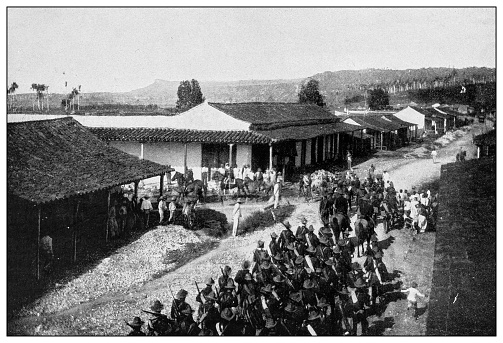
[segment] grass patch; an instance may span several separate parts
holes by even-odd
[[[239,228],[240,233],[250,233],[256,230],[260,230],[266,227],[273,225],[277,222],[281,222],[287,218],[294,212],[295,206],[293,205],[287,205],[274,210],[274,209],[263,211],[254,211],[240,223]]]
[[[155,274],[154,274],[153,278],[159,278],[171,271],[175,270],[180,267],[196,258],[201,256],[218,246],[220,242],[213,240],[207,240],[197,243],[186,243],[182,248],[170,251],[166,250],[163,254],[161,258],[163,264],[174,264],[173,268],[166,269]]]
[[[224,236],[228,231],[228,223],[226,215],[218,211],[211,209],[207,208],[203,208],[196,211],[196,227],[202,229],[205,234],[209,236],[219,238]]]

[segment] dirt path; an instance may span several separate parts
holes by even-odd
[[[32,335],[36,334],[51,335],[125,335],[127,329],[122,320],[130,320],[135,316],[147,317],[140,309],[147,309],[154,299],[160,299],[168,309],[172,299],[169,287],[176,293],[181,287],[189,291],[188,302],[197,309],[195,301],[196,290],[195,281],[201,284],[209,276],[216,277],[220,276],[220,266],[231,265],[234,274],[245,259],[251,260],[253,251],[259,239],[269,242],[271,232],[279,233],[283,228],[280,223],[261,231],[234,238],[223,239],[217,248],[166,275],[140,286],[132,287],[125,293],[110,292],[101,297],[60,312],[45,315],[26,317],[8,323],[7,333],[11,334]],[[389,271],[401,276],[394,281],[401,280],[407,285],[414,280],[418,282],[420,290],[428,293],[431,286],[435,233],[430,233],[413,237],[410,232],[395,230],[389,234],[385,234],[380,224],[377,229],[378,239],[383,243],[393,242],[386,247],[383,259]],[[413,185],[418,185],[439,177],[441,164],[453,162],[457,151],[461,145],[468,151],[468,157],[473,156],[474,150],[471,146],[471,134],[468,134],[439,151],[439,163],[433,164],[431,159],[410,159],[395,169],[396,160],[373,158],[357,166],[356,173],[363,174],[373,162],[379,172],[387,168],[397,189],[409,189]],[[382,315],[369,318],[371,335],[421,335],[425,333],[425,325],[427,312],[416,322],[407,313],[405,300],[390,298]],[[292,198],[289,202],[297,206],[289,221],[295,228],[299,223],[302,215],[317,229],[322,226],[317,213],[318,203],[302,203]]]

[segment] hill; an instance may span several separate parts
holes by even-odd
[[[382,87],[390,93],[390,104],[402,104],[411,102],[410,91],[458,86],[491,82],[495,81],[496,73],[494,68],[484,68],[472,67],[463,69],[443,68],[426,68],[401,70],[377,69],[328,71],[310,76],[320,82],[320,90],[325,97],[327,105],[332,108],[340,107],[346,105],[356,105],[365,103],[364,96],[367,90],[377,87]],[[202,91],[207,100],[215,102],[250,102],[254,101],[281,102],[296,102],[299,85],[307,79],[224,81],[199,81]],[[168,81],[158,79],[146,87],[123,93],[86,93],[81,95],[79,102],[84,106],[98,106],[108,104],[123,104],[144,106],[149,105],[156,105],[160,107],[172,107],[176,104],[179,81]],[[15,94],[17,108],[32,108],[35,98],[35,94]],[[62,94],[50,94],[50,107],[61,107],[61,101],[66,96]]]

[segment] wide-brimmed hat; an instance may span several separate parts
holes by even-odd
[[[186,290],[182,289],[177,293],[175,298],[178,300],[179,300],[186,297],[188,293]]]
[[[329,266],[333,266],[334,264],[333,260],[331,259],[327,259],[325,262],[325,264]]]
[[[365,281],[360,277],[355,281],[354,286],[357,288],[361,288],[366,287]]]
[[[328,235],[328,236],[332,235],[332,232],[329,227],[324,227],[320,230],[324,235]]]
[[[250,273],[246,273],[244,277],[244,280],[248,281],[252,281],[253,279],[251,274]]]
[[[343,239],[339,239],[337,243],[338,246],[344,246],[346,245],[346,241]]]
[[[294,269],[293,269],[290,267],[288,267],[285,272],[290,275],[294,274],[295,273]]]
[[[314,288],[315,285],[313,281],[309,279],[308,279],[306,280],[305,280],[303,284],[303,288],[308,289]]]
[[[304,261],[304,257],[302,256],[297,256],[297,258],[295,260],[295,264],[302,264]]]
[[[341,295],[348,295],[350,294],[347,289],[348,288],[344,287],[339,291],[337,292]]]
[[[306,218],[304,217],[301,218],[301,223],[304,224],[308,223],[307,222]]]
[[[340,249],[339,245],[334,245],[334,247],[332,249],[334,253],[339,254],[341,253],[341,249]]]
[[[279,261],[283,260],[283,258],[282,254],[278,251],[273,257],[275,260]]]
[[[235,285],[233,279],[229,278],[227,281],[227,282],[225,286],[226,289],[235,289]]]
[[[289,296],[290,299],[296,302],[301,302],[302,300],[302,295],[300,291],[298,292],[292,292]]]
[[[265,328],[269,328],[268,329],[272,328],[276,326],[277,322],[275,322],[272,318],[268,317],[266,320]]]
[[[164,306],[159,300],[155,300],[149,309],[153,312],[159,313],[163,310]]]
[[[263,261],[260,265],[260,268],[263,269],[269,269],[271,266],[270,262],[267,260]]]
[[[309,267],[304,267],[304,268],[308,274],[314,273],[313,272],[313,270]]]
[[[235,313],[228,307],[223,310],[222,310],[221,314],[221,318],[226,320],[229,321],[233,320],[235,317]]]
[[[264,241],[260,240],[259,239],[257,243],[258,247],[264,247]]]
[[[291,228],[291,223],[290,225],[289,221],[285,221],[281,223],[283,224],[281,225],[286,226],[284,227],[288,229]]]
[[[310,246],[305,250],[310,253],[315,253],[316,251],[314,247],[312,246]]]
[[[295,308],[291,302],[289,301],[284,309],[285,311],[293,313],[291,312],[295,312]]]
[[[322,273],[322,269],[318,267],[315,268],[315,273]]]
[[[140,327],[144,324],[144,320],[143,322],[140,317],[134,317],[132,322],[128,322],[127,325],[133,328]]]
[[[271,284],[267,284],[265,287],[261,287],[260,292],[263,293],[272,293],[273,289],[272,290],[272,286]]]
[[[236,203],[243,203],[243,200],[240,198],[239,197],[236,201]]]
[[[274,232],[272,232],[271,235],[272,238],[276,238],[279,236]]]
[[[309,310],[309,315],[307,319],[309,321],[315,320],[321,317],[320,316],[320,315],[318,311],[316,310],[311,310],[310,312]]]
[[[361,270],[362,268],[358,262],[353,262],[351,266],[353,270]]]
[[[329,245],[329,242],[327,238],[323,236],[319,238],[319,243],[325,245]]]
[[[288,250],[294,250],[295,248],[293,243],[290,243],[286,246]]]
[[[277,275],[274,277],[273,276],[273,281],[277,283],[281,283],[285,281],[285,279],[279,274]]]
[[[329,305],[326,301],[326,298],[325,297],[321,297],[321,299],[317,300],[317,307],[321,308],[326,307],[330,306]]]
[[[308,230],[310,232],[314,232],[314,226],[313,225],[309,225]]]
[[[215,284],[215,281],[211,278],[213,277],[208,277],[210,278],[206,279],[205,284],[207,285],[211,285]]]

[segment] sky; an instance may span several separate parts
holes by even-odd
[[[397,69],[437,67],[495,67],[496,24],[494,8],[8,8],[7,13],[7,88],[14,80],[19,86],[17,93],[33,92],[29,89],[32,83],[48,84],[50,93],[64,93],[67,80],[69,89],[82,85],[82,92],[110,91],[123,92],[144,87],[159,79],[177,81],[194,78],[200,81],[228,81],[232,80],[305,78],[321,72],[352,69],[381,68]]]

